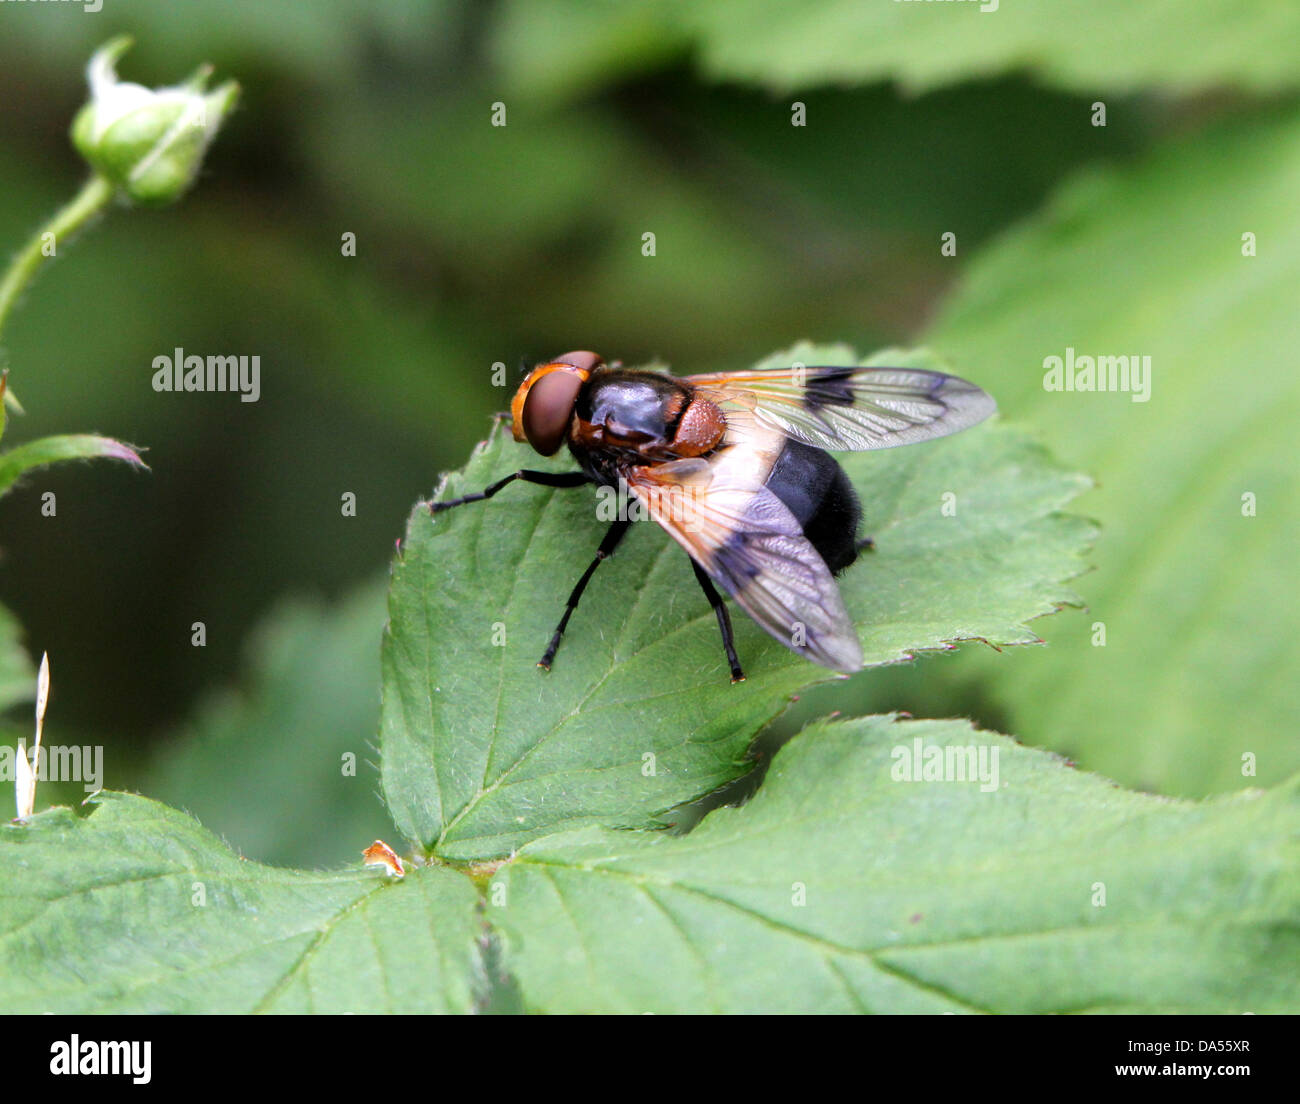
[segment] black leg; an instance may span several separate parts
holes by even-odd
[[[716,616],[721,634],[724,648],[731,671],[731,682],[734,684],[745,680],[734,646],[733,631],[728,611],[723,600],[704,569],[692,557],[691,562],[696,578]]]
[[[553,473],[528,470],[520,470],[490,485],[482,491],[454,499],[429,503],[430,513],[437,513],[464,504],[489,499],[506,486],[517,479],[541,485],[563,488],[571,488],[585,485],[591,481],[590,477],[583,472],[571,472]]]
[[[569,598],[563,615],[543,656],[536,666],[549,670],[571,615],[576,608],[587,585],[600,563],[612,554],[631,524],[631,520],[615,520],[602,541],[594,559],[575,586]]]

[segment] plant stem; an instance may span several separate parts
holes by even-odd
[[[14,257],[0,282],[0,335],[19,296],[47,256],[44,250],[45,235],[53,233],[56,248],[107,206],[114,193],[114,186],[102,176],[93,174],[78,194],[35,234],[25,247]]]

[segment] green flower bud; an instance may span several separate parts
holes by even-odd
[[[123,35],[108,42],[92,58],[87,71],[92,98],[75,117],[71,132],[73,143],[93,168],[135,203],[158,206],[178,199],[192,184],[207,149],[238,97],[238,86],[231,80],[209,92],[205,89],[212,67],[204,66],[182,85],[157,89],[118,80],[114,65],[131,45],[131,38]]]

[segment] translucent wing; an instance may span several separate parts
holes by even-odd
[[[684,381],[698,388],[703,397],[721,405],[729,417],[734,409],[751,410],[759,424],[778,429],[795,440],[823,449],[860,451],[907,444],[951,434],[981,421],[997,410],[994,400],[980,388],[960,378],[924,369],[873,367],[792,367],[692,376]]]
[[[781,448],[782,434],[762,428],[742,417],[731,420],[723,447],[706,459],[686,459],[653,466],[628,466],[623,473],[629,487],[648,512],[765,631],[797,654],[835,671],[855,671],[863,665],[860,645],[831,572],[803,532],[797,519],[773,492],[763,485]]]

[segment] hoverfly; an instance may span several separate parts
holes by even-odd
[[[625,489],[685,551],[717,620],[733,683],[744,680],[729,615],[715,582],[768,633],[805,659],[845,673],[862,667],[861,647],[834,580],[872,542],[857,539],[862,507],[845,471],[825,450],[866,450],[908,444],[952,434],[984,419],[996,410],[991,396],[962,379],[929,370],[880,367],[784,367],[682,377],[606,364],[594,351],[574,351],[535,366],[522,382],[511,403],[512,436],[547,457],[566,445],[581,470],[558,473],[521,469],[478,492],[429,505],[432,513],[490,498],[516,479],[561,489],[593,484]],[[569,621],[597,567],[614,552],[632,522],[621,518],[611,524],[591,563],[573,588],[558,626],[537,666],[549,670]]]

